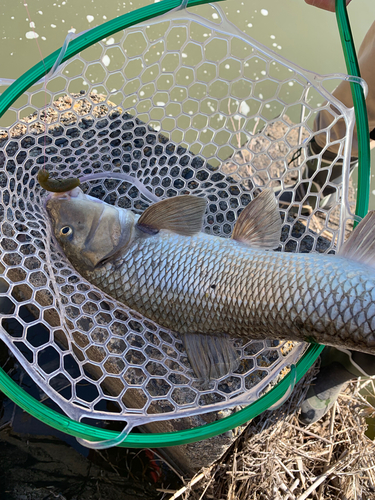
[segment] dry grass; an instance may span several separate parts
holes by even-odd
[[[365,418],[374,414],[375,409],[360,393],[367,389],[374,394],[373,380],[352,381],[342,394],[335,405],[321,421],[306,427],[300,425],[298,420],[299,408],[305,396],[308,386],[314,375],[314,369],[296,387],[290,399],[279,409],[273,412],[266,412],[251,422],[246,430],[221,459],[199,474],[183,488],[172,495],[166,495],[167,499],[200,500],[209,499],[222,500],[303,500],[308,499],[331,500],[335,499],[346,500],[358,499],[365,500],[375,499],[375,444],[365,434],[367,427]]]

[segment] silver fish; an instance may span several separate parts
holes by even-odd
[[[237,220],[231,240],[200,233],[206,206],[205,199],[193,196],[181,196],[165,199],[151,206],[139,217],[130,211],[109,205],[86,195],[78,188],[68,193],[52,195],[46,205],[55,236],[71,263],[83,277],[109,295],[153,321],[182,335],[190,362],[197,376],[204,379],[217,378],[236,367],[237,355],[231,339],[283,339],[314,342],[357,350],[375,354],[375,212],[371,212],[356,229],[337,255],[287,253],[269,251],[280,243],[281,221],[275,197],[271,191],[265,190],[244,209]]]

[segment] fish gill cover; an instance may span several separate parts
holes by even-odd
[[[228,238],[241,211],[264,187],[271,187],[278,197],[284,191],[291,192],[291,203],[279,205],[284,227],[278,251],[333,251],[342,240],[346,221],[351,221],[347,193],[338,185],[338,200],[328,212],[318,206],[323,192],[314,192],[312,180],[302,174],[309,154],[306,143],[313,136],[312,123],[319,110],[334,102],[333,119],[345,118],[349,134],[353,126],[352,115],[324,89],[325,79],[296,67],[233,29],[218,7],[204,6],[198,13],[178,12],[120,32],[92,46],[66,62],[45,86],[40,82],[24,93],[2,118],[0,133],[0,219],[1,223],[0,266],[1,337],[35,382],[70,417],[77,420],[87,417],[126,421],[129,428],[148,421],[180,417],[251,403],[285,375],[288,367],[301,357],[307,344],[264,340],[236,344],[241,359],[238,370],[204,387],[194,376],[178,333],[168,331],[120,304],[87,282],[76,272],[53,239],[44,206],[46,194],[37,181],[37,172],[44,167],[52,178],[80,177],[100,173],[104,178],[87,181],[80,186],[87,193],[111,204],[141,213],[152,203],[134,184],[119,179],[105,178],[107,173],[128,174],[145,186],[154,200],[188,193],[204,197],[208,202],[203,231]],[[338,141],[338,159],[348,155],[348,137]],[[293,194],[301,185],[308,194],[300,201],[294,201]],[[324,132],[330,144],[330,126]]]

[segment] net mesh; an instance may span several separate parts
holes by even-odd
[[[81,185],[84,191],[109,203],[141,213],[153,200],[189,193],[207,198],[208,204],[203,231],[226,238],[230,236],[239,213],[263,187],[271,187],[279,199],[283,228],[279,251],[309,251],[332,252],[342,236],[343,221],[350,211],[343,185],[330,182],[330,171],[337,162],[347,162],[352,117],[324,88],[327,80],[292,65],[243,35],[237,33],[217,7],[207,6],[194,13],[180,12],[125,30],[97,43],[65,63],[47,83],[33,85],[3,116],[0,133],[1,196],[0,291],[1,338],[40,387],[70,417],[79,420],[85,417],[128,421],[129,427],[146,421],[181,417],[251,403],[277,382],[304,353],[304,343],[269,341],[236,342],[241,361],[238,370],[203,387],[193,374],[178,334],[164,329],[105,295],[77,273],[54,242],[43,205],[46,194],[35,179],[40,168],[47,168],[52,179],[101,173],[104,178],[90,180]],[[322,155],[313,155],[306,145],[313,136],[313,120],[322,107],[330,111],[334,123],[344,118],[348,128],[348,136],[335,142],[338,152],[319,191],[306,173],[306,162],[313,160],[319,168]],[[337,193],[328,211],[320,204],[327,186]],[[134,183],[106,176],[124,173],[133,177]],[[331,145],[331,124],[323,133]],[[146,187],[149,197],[142,194],[136,182]]]

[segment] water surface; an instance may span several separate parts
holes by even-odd
[[[29,2],[22,0],[14,2],[7,0],[0,0],[1,51],[2,59],[0,78],[17,78],[44,57],[61,46],[69,30],[79,33],[135,9],[153,3],[148,0],[102,2],[98,0],[80,0],[78,4],[72,0],[33,0]],[[335,15],[309,6],[302,0],[231,0],[220,4],[230,19],[243,31],[292,62],[312,71],[322,74],[346,72]],[[348,9],[357,51],[365,34],[375,18],[375,3],[371,0],[353,0]],[[371,198],[370,207],[375,209],[375,177],[372,175]],[[371,155],[375,162],[375,152]]]

